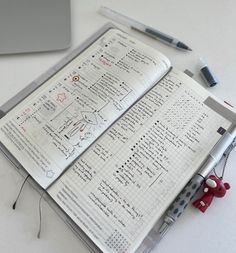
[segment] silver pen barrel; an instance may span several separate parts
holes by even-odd
[[[160,237],[163,237],[172,225],[179,217],[190,202],[202,184],[204,180],[208,175],[215,167],[218,164],[225,152],[232,144],[235,140],[236,136],[236,126],[232,125],[230,129],[223,135],[213,148],[207,157],[202,163],[198,172],[189,182],[180,193],[167,211],[162,225],[159,230]]]
[[[224,154],[224,153],[234,140],[236,135],[236,127],[234,126],[233,126],[223,135],[213,148],[209,154],[209,155],[206,160],[202,163],[198,172],[198,174],[204,177],[204,179],[219,162]]]

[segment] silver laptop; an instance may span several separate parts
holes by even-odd
[[[22,53],[29,52],[59,50],[64,49],[69,47],[71,43],[71,31],[70,8],[70,0],[0,0],[0,54]]]

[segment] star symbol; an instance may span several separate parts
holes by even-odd
[[[66,94],[64,93],[61,93],[57,94],[57,101],[61,102],[61,103],[66,100]]]
[[[54,178],[53,177],[55,173],[56,172],[54,172],[51,170],[47,170],[46,173],[46,177],[50,178]]]

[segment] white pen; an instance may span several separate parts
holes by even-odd
[[[211,151],[200,167],[198,171],[184,188],[171,205],[164,216],[163,222],[159,229],[157,229],[153,236],[145,238],[146,244],[140,252],[145,253],[150,253],[152,250],[168,231],[182,213],[202,184],[205,179],[208,175],[215,167],[219,163],[222,158],[224,154],[231,151],[236,144],[236,126],[233,124],[228,131],[224,133],[224,134],[216,144]]]
[[[213,148],[206,159],[202,164],[199,170],[182,191],[178,196],[170,207],[167,211],[162,225],[159,230],[160,237],[163,237],[168,230],[171,226],[178,218],[182,213],[202,184],[205,179],[208,175],[214,168],[218,164],[225,152],[231,145],[235,145],[236,131],[236,127],[234,124],[228,131],[224,133],[224,134]]]
[[[106,7],[102,6],[99,11],[101,14],[105,16],[118,23],[122,24],[140,32],[144,33],[149,36],[161,41],[171,46],[179,49],[192,51],[192,49],[190,48],[185,44],[177,39],[170,36],[159,31],[158,30],[151,27],[145,25],[137,21],[117,12]]]

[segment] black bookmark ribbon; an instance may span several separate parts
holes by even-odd
[[[30,176],[31,175],[28,175],[23,182],[20,189],[16,199],[13,205],[12,204],[12,209],[15,210],[17,202],[20,196],[24,186]]]

